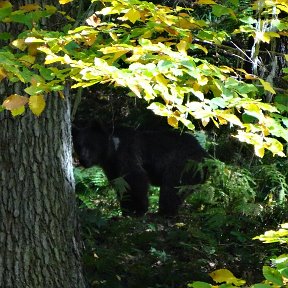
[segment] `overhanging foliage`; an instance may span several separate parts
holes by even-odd
[[[97,83],[106,83],[130,88],[132,95],[143,98],[149,103],[149,108],[159,115],[167,117],[169,125],[178,128],[179,121],[190,129],[194,129],[193,119],[200,119],[204,127],[212,121],[217,127],[221,125],[234,126],[235,136],[242,141],[254,145],[256,154],[262,158],[266,149],[271,151],[274,155],[284,156],[282,143],[288,141],[286,112],[281,114],[273,103],[263,103],[262,97],[265,93],[276,94],[277,89],[273,88],[272,83],[255,75],[250,74],[241,68],[224,65],[221,57],[214,59],[208,57],[210,50],[226,47],[230,57],[243,57],[247,54],[239,55],[241,51],[224,45],[223,41],[231,44],[233,34],[248,38],[251,34],[259,42],[269,43],[273,39],[285,36],[288,26],[286,22],[273,16],[272,9],[276,9],[282,13],[287,13],[288,3],[281,1],[255,1],[252,5],[242,10],[239,18],[238,1],[225,1],[220,5],[213,1],[200,0],[195,2],[194,7],[206,5],[212,20],[198,18],[191,8],[172,8],[138,0],[117,1],[113,0],[98,1],[103,8],[86,19],[86,25],[73,27],[74,20],[65,14],[66,19],[72,24],[64,26],[63,31],[46,31],[41,29],[40,20],[59,12],[52,6],[41,7],[36,4],[29,4],[15,11],[10,3],[6,1],[0,3],[0,20],[5,23],[15,22],[24,24],[28,29],[16,37],[9,35],[0,35],[9,44],[0,50],[0,80],[21,81],[27,86],[23,95],[9,95],[2,105],[2,109],[10,110],[14,116],[24,113],[27,102],[32,112],[38,117],[46,106],[44,96],[47,92],[56,91],[63,97],[62,91],[66,81],[73,81],[73,88],[90,86]],[[265,21],[273,27],[273,31],[258,32],[255,23],[261,20],[262,25]],[[252,17],[251,10],[260,12],[260,20]],[[233,30],[224,26],[225,21],[233,23]],[[59,1],[62,5],[72,1]]]

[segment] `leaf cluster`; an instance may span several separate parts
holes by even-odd
[[[273,104],[261,102],[261,95],[265,92],[275,95],[276,91],[269,82],[256,75],[251,75],[241,68],[224,65],[218,61],[212,61],[208,56],[210,50],[214,51],[226,41],[231,41],[231,35],[220,25],[216,27],[211,21],[202,19],[193,14],[191,8],[173,8],[138,0],[120,1],[104,0],[102,9],[88,18],[85,25],[62,31],[46,31],[30,24],[25,20],[28,29],[11,42],[12,47],[1,49],[0,54],[3,58],[0,67],[0,74],[3,79],[7,78],[11,81],[19,80],[27,85],[25,92],[32,96],[58,90],[60,95],[66,80],[74,82],[73,88],[90,86],[99,83],[130,88],[131,95],[143,98],[150,104],[149,108],[159,115],[166,117],[170,125],[176,128],[181,125],[194,130],[195,119],[200,121],[204,127],[211,122],[217,126],[226,125],[233,126],[236,133],[235,137],[254,146],[257,155],[263,157],[265,150],[271,151],[273,155],[284,156],[282,141],[288,141],[287,120]],[[227,6],[213,1],[199,1],[193,5],[206,5],[219,22],[230,19],[237,23],[237,27],[232,34],[257,37],[257,41],[268,43],[273,38],[279,38],[287,29],[286,22],[280,20],[276,23],[269,20],[275,31],[261,34],[255,32],[255,20],[247,8],[247,15],[243,12],[238,20],[233,9],[237,9],[237,1],[228,1]],[[43,8],[34,5],[14,11],[9,1],[0,10],[3,22],[15,22],[14,14],[29,15],[31,10],[45,18],[56,12],[50,7]],[[2,104],[3,108],[13,111],[15,115],[22,114],[24,105],[16,96],[9,98],[10,105]],[[261,15],[267,15],[273,7],[286,14],[287,5],[272,1],[262,6]],[[45,107],[42,95],[32,106],[34,115],[39,115]],[[257,11],[258,1],[254,1],[250,9]],[[229,54],[237,57],[233,50],[228,49]]]

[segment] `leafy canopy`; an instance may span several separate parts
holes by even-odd
[[[281,1],[257,1],[239,11],[239,0],[225,1],[221,5],[213,1],[199,0],[195,2],[193,8],[204,7],[211,17],[198,17],[192,8],[172,8],[138,0],[107,0],[99,1],[93,0],[103,7],[87,19],[85,25],[76,26],[75,21],[68,15],[62,13],[71,24],[64,27],[62,31],[45,31],[41,25],[41,20],[59,12],[55,7],[47,5],[41,8],[38,4],[28,4],[15,10],[9,1],[0,1],[0,21],[7,23],[22,23],[26,29],[16,37],[5,33],[0,33],[0,38],[8,44],[0,49],[0,81],[23,82],[26,87],[21,95],[14,94],[7,97],[2,104],[2,109],[10,110],[14,116],[24,113],[27,106],[38,117],[45,108],[45,93],[56,91],[64,98],[62,91],[66,81],[73,81],[73,88],[90,86],[97,83],[110,84],[129,88],[133,96],[144,98],[156,114],[167,117],[169,124],[177,128],[180,122],[190,129],[194,129],[193,119],[199,119],[205,127],[211,121],[218,127],[222,125],[229,125],[234,128],[235,136],[244,142],[254,145],[256,154],[262,158],[266,149],[277,155],[284,156],[282,140],[288,141],[287,125],[288,119],[284,116],[287,108],[279,110],[271,103],[265,103],[261,100],[264,93],[277,94],[270,82],[248,73],[244,69],[227,65],[220,56],[216,59],[210,56],[217,48],[226,47],[232,58],[238,55],[222,43],[231,41],[233,35],[244,37],[253,36],[259,42],[269,43],[273,39],[281,37],[287,33],[288,23],[280,20],[272,22],[271,8],[275,8],[286,14],[288,10],[288,3]],[[251,11],[258,11],[261,4],[261,15],[271,15],[266,19],[273,27],[273,32],[257,33],[255,26],[257,20],[253,18]],[[60,0],[60,5],[74,1]]]

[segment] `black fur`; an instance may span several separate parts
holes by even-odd
[[[123,215],[142,215],[146,213],[148,209],[148,188],[150,183],[160,187],[159,213],[165,215],[176,215],[184,199],[178,192],[179,185],[194,185],[204,182],[206,173],[195,169],[184,172],[187,160],[191,160],[195,163],[203,162],[204,158],[209,157],[206,152],[192,135],[186,133],[180,134],[175,131],[136,131],[125,128],[115,129],[112,134],[107,133],[98,123],[94,123],[85,128],[78,128],[74,127],[72,131],[74,147],[75,151],[78,156],[80,164],[87,168],[96,165],[102,167],[107,176],[111,180],[123,176],[129,187],[123,196],[120,201],[121,208]]]

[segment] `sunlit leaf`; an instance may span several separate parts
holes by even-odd
[[[22,106],[28,103],[28,98],[17,94],[13,94],[11,95],[5,99],[2,105],[5,109],[9,110],[13,110],[17,109]]]
[[[263,266],[263,269],[262,269],[264,277],[269,281],[271,281],[273,284],[281,286],[283,285],[283,280],[281,275],[280,272],[275,269],[268,266]]]
[[[243,124],[238,117],[234,114],[230,114],[225,112],[226,111],[222,112],[222,110],[219,110],[217,114],[218,114],[219,118],[224,118],[224,119],[232,124],[236,125],[240,127],[243,127]]]
[[[196,3],[197,4],[201,4],[199,5],[203,4],[205,5],[208,4],[213,4],[211,5],[217,4],[215,1],[211,0],[197,0]]]
[[[12,42],[11,44],[18,49],[22,51],[23,51],[27,48],[27,44],[26,44],[24,39],[17,39],[13,41]]]
[[[87,17],[86,22],[89,26],[96,27],[101,23],[101,19],[95,14],[92,14],[88,19]]]
[[[62,5],[72,2],[74,0],[59,0],[59,3]]]
[[[0,66],[0,81],[1,81],[5,78],[7,77],[6,71],[2,68]]]
[[[211,288],[212,286],[211,284],[203,282],[197,281],[193,282],[192,284],[188,284],[188,287],[191,288]]]
[[[11,112],[12,116],[15,116],[13,117],[21,115],[25,112],[25,107],[24,105],[22,106],[18,107],[20,108],[12,109]]]
[[[228,284],[233,284],[237,286],[240,286],[245,284],[246,282],[245,280],[239,279],[234,276],[229,270],[225,269],[219,269],[209,274],[215,282],[219,283],[223,283],[224,282]]]
[[[173,127],[176,128],[178,128],[178,121],[176,117],[172,116],[171,116],[167,118],[168,124]]]
[[[257,42],[261,42],[270,43],[271,37],[271,35],[269,33],[261,31],[256,31],[255,34],[255,39]]]
[[[176,45],[179,52],[185,54],[187,54],[186,50],[187,52],[188,43],[186,41],[182,40]]]
[[[268,91],[273,94],[276,94],[275,90],[273,88],[269,82],[262,80],[264,79],[259,78],[259,80],[263,86],[263,88],[267,91]]]
[[[263,158],[265,152],[265,148],[261,145],[254,145],[254,149],[255,153],[258,157]]]
[[[38,95],[34,95],[30,96],[28,105],[30,109],[34,115],[38,116],[42,113],[45,108],[46,104],[43,95],[39,94]]]
[[[127,10],[129,11],[122,17],[118,19],[124,20],[128,20],[134,24],[135,22],[141,18],[141,15],[139,11],[133,8],[131,9]]]
[[[29,55],[26,55],[22,56],[20,59],[19,57],[19,61],[21,61],[25,66],[29,67],[33,64],[34,64],[36,59],[35,56]]]

